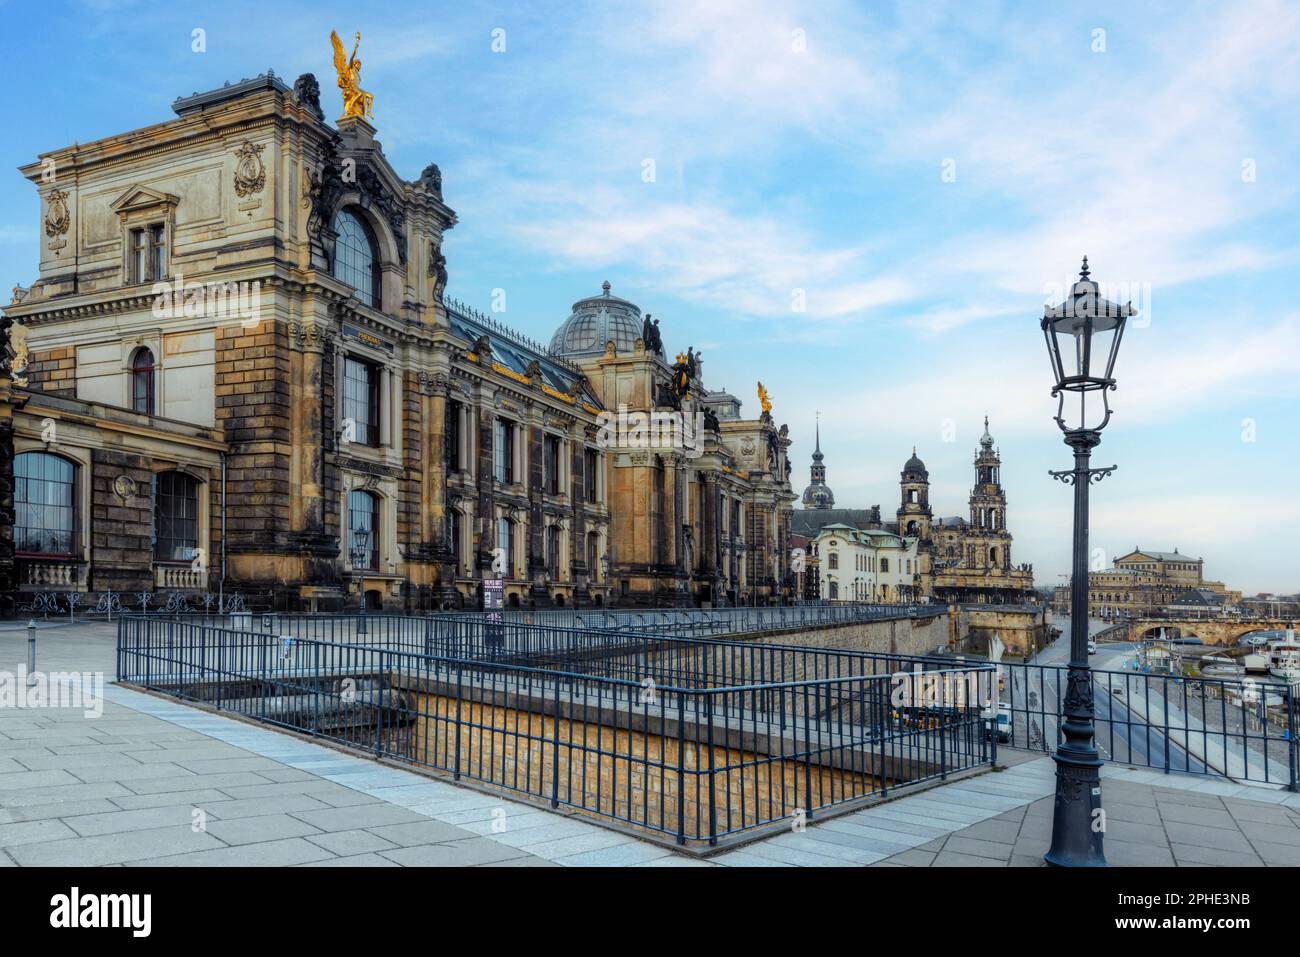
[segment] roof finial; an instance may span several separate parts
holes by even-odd
[[[606,297],[610,296],[611,285],[609,281],[605,280],[602,284],[603,295]],[[1086,258],[1085,263],[1086,265]]]
[[[1088,280],[1090,273],[1087,256],[1085,255],[1082,261],[1082,266],[1080,274],[1080,279],[1084,281]]]

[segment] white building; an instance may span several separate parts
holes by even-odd
[[[917,539],[903,537],[881,529],[860,529],[841,523],[825,525],[813,541],[820,559],[820,598],[830,601],[885,603],[909,602],[916,598],[919,571],[917,556]]]

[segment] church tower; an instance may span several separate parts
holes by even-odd
[[[1011,536],[1007,530],[1005,493],[1000,483],[1000,459],[994,448],[994,441],[988,430],[988,419],[986,415],[985,428],[975,460],[976,480],[969,499],[970,513],[970,546],[974,551],[967,559],[973,567],[1000,569],[1010,568],[1010,552]]]
[[[928,500],[929,487],[928,472],[924,464],[918,457],[914,446],[911,458],[905,464],[900,478],[901,503],[897,513],[898,531],[901,536],[929,540],[932,512]]]
[[[824,456],[820,449],[819,420],[816,427],[816,442],[810,470],[810,476],[811,484],[803,491],[802,502],[805,509],[829,509],[834,507],[834,496],[832,490],[825,484],[826,474],[826,468],[823,462]]]

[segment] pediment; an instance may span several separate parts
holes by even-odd
[[[110,206],[110,210],[116,214],[121,215],[135,211],[165,206],[176,206],[179,202],[179,197],[172,194],[156,190],[143,185],[136,184],[131,186],[118,197]]]

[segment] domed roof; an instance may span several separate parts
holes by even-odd
[[[925,476],[929,476],[924,463],[917,455],[915,446],[913,448],[912,455],[904,466],[904,473],[916,473]]]
[[[834,508],[834,496],[832,491],[825,483],[815,482],[805,489],[802,498],[802,503],[805,508],[822,509]]]
[[[571,314],[557,330],[550,343],[550,351],[565,356],[599,355],[604,353],[607,341],[613,340],[617,352],[631,351],[642,332],[641,310],[633,303],[611,295],[609,281],[602,283],[602,294],[580,300],[573,305]]]

